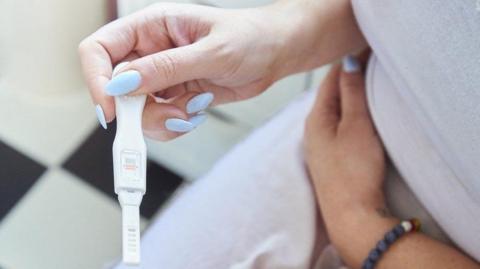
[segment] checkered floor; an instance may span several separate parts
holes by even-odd
[[[115,133],[115,124],[110,124],[107,132],[97,125],[92,106],[86,93],[75,91],[63,97],[63,102],[45,104],[42,99],[37,99],[33,96],[21,96],[0,92],[0,158],[3,162],[0,171],[0,269],[8,269],[103,268],[117,259],[121,254],[120,210],[116,196],[113,191],[113,180],[111,147]],[[169,197],[183,182],[182,178],[153,161],[148,161],[147,178],[157,180],[147,180],[148,194],[144,197],[141,208],[143,229]]]
[[[77,89],[37,89],[34,84],[26,89],[13,89],[5,79],[0,76],[0,176],[0,269],[101,269],[119,259],[121,250],[121,212],[113,190],[111,148],[116,125],[110,124],[107,131],[100,128],[87,90],[81,86]],[[267,93],[250,101],[217,108],[205,124],[190,134],[167,143],[147,142],[151,159],[148,164],[147,193],[143,200],[141,210],[142,217],[141,224],[143,229],[172,194],[180,186],[188,186],[188,181],[200,177],[221,156],[254,128],[273,115],[299,93],[320,81],[328,68],[321,68],[312,75],[298,74],[275,84]],[[183,176],[186,180],[165,168],[167,166]],[[81,70],[71,70],[79,75]]]

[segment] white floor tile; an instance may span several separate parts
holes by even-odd
[[[6,268],[29,269],[64,269],[97,269],[117,258],[121,252],[121,216],[119,207],[116,202],[63,170],[51,170],[45,174],[15,208],[0,224],[0,260]],[[145,228],[146,221],[142,219],[142,228]]]
[[[57,94],[53,96],[37,96],[30,93],[23,93],[10,89],[4,89],[0,83],[0,138],[25,154],[46,165],[56,165],[65,160],[93,129],[97,124],[93,106],[88,95],[87,90],[67,91],[63,94]]]

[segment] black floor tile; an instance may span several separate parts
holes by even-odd
[[[160,205],[164,203],[182,183],[183,179],[179,177],[179,176],[151,161],[147,162],[147,191],[143,198],[142,204],[140,210],[142,215],[149,218],[153,216],[158,209]]]
[[[107,194],[114,199],[118,199],[114,192],[113,177],[112,144],[115,134],[115,124],[110,124],[107,131],[99,127],[92,134],[72,155],[63,165],[63,167],[100,190]],[[169,197],[173,192],[182,182],[182,178],[163,167],[149,160],[147,166],[147,192],[143,199],[141,207],[141,214],[145,217],[150,218]]]
[[[45,167],[19,152],[0,141],[0,159],[2,162],[0,169],[0,220],[6,215],[31,187],[36,182],[46,169]]]

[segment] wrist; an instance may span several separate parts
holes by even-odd
[[[349,53],[353,53],[361,50],[365,48],[367,44],[355,20],[350,0],[280,0],[271,5],[265,7],[270,14],[269,18],[277,20],[274,25],[279,26],[275,29],[284,33],[284,45],[281,55],[278,59],[277,65],[282,66],[280,76],[283,77],[295,73],[307,71],[332,62]]]
[[[381,184],[370,184],[377,177],[376,173],[369,176],[353,178],[351,176],[347,176],[336,170],[328,172],[328,168],[320,169],[310,169],[313,167],[323,168],[319,165],[316,166],[309,164],[309,175],[314,186],[319,206],[325,214],[332,212],[333,215],[339,212],[345,212],[346,215],[354,214],[357,212],[371,212],[378,208],[386,208],[384,192]]]
[[[275,21],[270,24],[275,26],[274,32],[279,33],[279,37],[282,43],[274,65],[278,69],[277,76],[280,78],[296,73],[308,70],[313,68],[310,60],[317,53],[317,45],[320,38],[317,33],[321,31],[318,29],[322,26],[319,19],[320,7],[323,1],[301,0],[297,1],[285,0],[275,2],[275,3],[265,7],[265,9],[268,14],[267,18]]]
[[[327,227],[331,227],[332,233],[337,228],[341,231],[345,227],[351,227],[352,223],[356,225],[364,222],[368,220],[386,219],[395,218],[390,213],[385,203],[383,198],[373,198],[369,200],[349,199],[342,199],[344,198],[337,199],[326,197],[319,199],[320,208]],[[338,192],[336,196],[342,196]]]
[[[325,222],[330,240],[339,252],[343,260],[349,265],[355,268],[359,267],[369,252],[384,235],[401,221],[399,219],[389,214],[385,206],[376,207],[355,206],[337,213],[337,217],[325,217]]]

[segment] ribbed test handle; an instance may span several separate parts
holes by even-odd
[[[138,265],[140,262],[140,228],[139,207],[130,205],[122,205],[122,224],[123,234],[122,238],[123,242],[123,263],[130,265]]]

